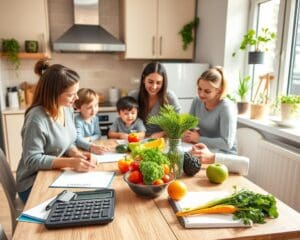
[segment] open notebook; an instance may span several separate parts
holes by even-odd
[[[248,227],[252,226],[243,224],[242,220],[233,220],[233,214],[203,214],[199,215],[184,217],[178,217],[178,219],[182,225],[186,228],[210,228],[231,227]],[[169,198],[169,201],[175,212],[181,211],[184,208],[189,208],[198,206],[203,204],[214,199],[222,198],[229,195],[229,193],[225,191],[210,192],[206,192],[202,191],[203,192],[188,192],[184,198],[179,201],[175,201]]]

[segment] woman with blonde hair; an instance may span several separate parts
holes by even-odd
[[[212,67],[203,73],[197,81],[198,95],[193,101],[189,113],[199,118],[199,130],[191,130],[186,132],[183,138],[184,141],[190,143],[204,143],[209,149],[215,149],[226,152],[236,153],[235,139],[237,123],[237,117],[236,108],[230,100],[225,98],[227,87],[227,82],[224,75],[224,71],[222,67]]]

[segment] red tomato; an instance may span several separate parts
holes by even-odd
[[[125,159],[127,158],[123,159],[120,159],[118,162],[118,167],[121,173],[127,173],[125,172],[129,171],[129,169],[130,165],[133,160],[129,159]]]
[[[163,180],[162,179],[158,179],[156,180],[151,184],[155,185],[159,185],[164,184]]]
[[[135,133],[130,133],[128,136],[128,141],[129,143],[134,142],[139,142],[139,139],[137,134]]]
[[[130,165],[129,169],[130,171],[139,170],[139,162],[135,161],[133,161]]]
[[[134,183],[138,184],[136,183],[140,183],[144,180],[143,179],[141,172],[137,170],[132,171],[129,175],[128,178],[128,179],[130,182]]]
[[[166,174],[162,177],[163,182],[166,183],[170,181],[170,175]]]

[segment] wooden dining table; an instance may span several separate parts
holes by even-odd
[[[131,239],[129,240],[140,239],[146,240],[161,239],[165,240],[172,239],[200,239],[204,240],[213,239],[287,239],[300,238],[300,214],[281,201],[277,199],[277,205],[279,217],[275,219],[267,219],[266,224],[255,224],[251,227],[227,228],[210,228],[186,229],[179,222],[170,204],[169,204],[167,191],[163,192],[160,196],[154,199],[146,199],[138,196],[130,190],[127,184],[123,179],[123,175],[118,170],[117,162],[98,164],[96,171],[115,171],[116,173],[111,185],[116,193],[115,216],[113,221],[105,225],[99,225],[69,228],[51,230],[47,230],[43,224],[30,223],[26,222],[18,222],[16,229],[13,235],[13,239],[49,240],[54,239],[74,240],[99,239],[110,240]],[[234,185],[240,188],[245,188],[260,193],[266,193],[264,190],[244,177],[236,174],[231,174],[226,181],[221,184],[214,184],[210,183],[205,175],[205,170],[206,166],[202,166],[201,172],[192,177],[183,176],[181,180],[185,182],[189,191],[233,191]],[[62,191],[62,188],[49,188],[49,186],[62,172],[54,169],[50,171],[39,171],[28,200],[25,206],[25,210],[29,209],[56,195]],[[116,142],[111,140],[107,142],[109,146],[114,146]]]

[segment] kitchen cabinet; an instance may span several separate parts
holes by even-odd
[[[24,1],[14,0],[0,0],[0,20],[1,24],[0,33],[1,38],[15,38],[19,43],[21,47],[20,51],[25,52],[24,40],[35,40],[39,42],[39,52],[45,53],[49,56],[50,55],[49,42],[49,30],[48,17],[47,0],[28,0]],[[38,58],[39,56],[35,54],[27,54],[22,53],[19,58]]]
[[[21,130],[23,125],[24,119],[24,111],[26,110],[12,110],[8,109],[3,111],[2,119],[3,123],[3,128],[5,147],[6,156],[12,171],[16,171],[22,152],[22,145]]]
[[[124,22],[123,31],[123,36],[126,46],[125,58],[130,59],[192,59],[194,52],[194,43],[190,44],[187,50],[183,50],[181,36],[179,32],[184,25],[194,20],[196,11],[196,0],[123,0],[122,5]]]

